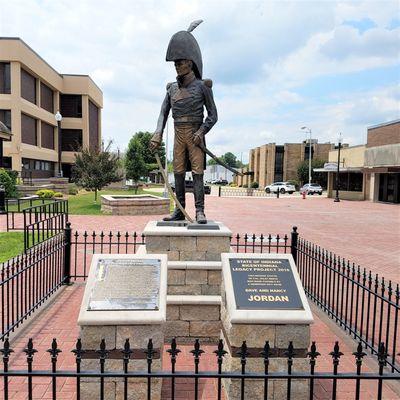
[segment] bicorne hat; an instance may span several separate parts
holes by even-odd
[[[194,37],[191,33],[203,20],[198,20],[191,23],[187,31],[180,31],[174,34],[170,40],[167,51],[166,56],[166,61],[174,61],[182,59],[192,60],[193,64],[193,69],[195,74],[198,79],[202,79],[202,71],[203,67],[202,62],[202,57],[199,45]]]

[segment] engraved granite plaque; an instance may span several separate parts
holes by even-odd
[[[302,303],[296,283],[294,278],[292,269],[288,259],[276,258],[274,259],[272,255],[267,258],[242,258],[238,257],[229,259],[236,304],[237,309],[291,310],[303,309]]]
[[[115,258],[100,258],[96,267],[96,272],[95,283],[90,295],[88,307],[88,311],[106,311],[111,310],[115,311],[136,310],[159,310],[160,279],[161,259]]]

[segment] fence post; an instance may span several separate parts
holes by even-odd
[[[68,285],[70,284],[71,272],[71,234],[72,230],[70,221],[66,223],[65,232],[65,237],[64,262],[64,284]]]
[[[218,197],[221,197],[221,186],[219,186],[218,189]]]
[[[298,237],[297,226],[293,226],[293,229],[291,233],[291,253],[293,257],[295,263],[297,266],[297,249]]]

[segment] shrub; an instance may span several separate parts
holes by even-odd
[[[74,185],[72,186],[70,186],[68,190],[68,194],[71,195],[77,195],[78,193],[78,188]]]
[[[54,195],[54,197],[58,198],[62,198],[63,197],[63,193],[59,192],[55,192]]]
[[[259,183],[255,181],[253,182],[252,182],[250,186],[251,188],[255,189],[259,188]]]
[[[8,171],[2,168],[0,168],[0,186],[3,186],[5,190],[5,196],[8,198],[15,198],[17,197],[17,193],[16,182],[17,175],[15,175],[15,171]]]
[[[243,188],[248,188],[248,185],[247,184],[243,184],[242,187]]]
[[[53,198],[55,196],[55,192],[52,190],[46,189],[42,189],[37,191],[36,192],[36,196],[37,194],[40,198],[49,199]]]
[[[235,187],[239,186],[235,183],[233,182],[228,185],[231,187]]]

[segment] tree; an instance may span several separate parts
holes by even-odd
[[[319,184],[323,187],[326,187],[327,181],[327,174],[322,172],[314,172],[313,169],[316,168],[323,168],[325,161],[319,159],[315,159],[311,161],[311,173],[312,181]],[[309,160],[305,160],[298,164],[297,172],[298,180],[303,184],[308,182],[309,178]]]
[[[225,163],[231,167],[237,167],[237,161],[236,157],[233,153],[229,152],[228,152],[224,154],[223,159]]]
[[[228,165],[235,168],[241,167],[241,165],[240,161],[238,161],[236,157],[233,153],[229,152],[228,152],[223,155],[217,158],[226,163]],[[218,164],[214,159],[210,158],[207,162],[207,165],[214,165]]]
[[[117,155],[110,152],[110,149],[112,142],[110,141],[104,150],[97,148],[93,149],[87,148],[81,149],[80,152],[75,155],[75,164],[72,170],[72,180],[79,186],[91,191],[95,191],[95,201],[97,201],[97,192],[107,185],[113,182],[116,182],[122,179],[122,176],[118,170],[120,162]]]
[[[136,183],[135,192],[137,193],[138,184],[137,184],[141,177],[146,175],[148,172],[145,161],[143,155],[144,151],[141,139],[139,135],[135,134],[129,141],[128,148],[125,156],[125,160],[126,178],[131,179]]]
[[[2,168],[0,168],[0,186],[3,186],[5,191],[5,197],[10,198],[16,198],[17,196],[16,178],[15,171],[8,171]]]
[[[154,153],[149,150],[152,133],[148,132],[143,132],[139,131],[133,136],[136,136],[141,144],[142,151],[142,155],[144,162],[146,166],[146,172],[143,173],[142,176],[148,176],[149,172],[155,169],[158,169],[158,165],[155,158]],[[157,151],[160,157],[161,162],[164,167],[165,164],[165,156],[166,158],[165,150],[165,146],[163,141]]]

